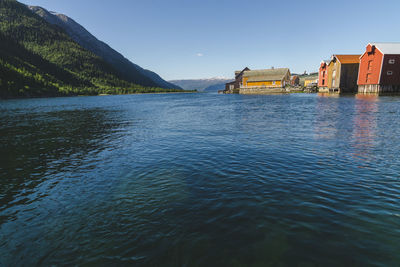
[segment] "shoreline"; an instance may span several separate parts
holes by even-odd
[[[87,97],[94,96],[92,97],[99,96],[109,96],[128,95],[147,95],[154,94],[152,95],[161,94],[173,94],[192,93],[200,93],[197,91],[183,91],[181,92],[161,92],[137,93],[117,94],[106,94],[86,95],[66,95],[46,96],[47,95],[39,96],[17,97],[1,98],[0,96],[0,101],[11,100],[33,99],[46,98],[53,98],[72,97]]]

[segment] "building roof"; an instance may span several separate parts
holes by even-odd
[[[246,67],[241,71],[235,71],[235,79],[244,72],[247,71],[251,70],[247,67]]]
[[[400,43],[370,43],[371,45],[375,45],[383,54],[400,54]]]
[[[342,64],[352,64],[359,63],[360,61],[360,56],[362,55],[335,55],[332,57],[336,57],[337,60]]]
[[[289,69],[287,68],[278,68],[276,69],[271,69],[257,70],[245,71],[243,75],[243,77],[247,77],[249,79],[246,81],[250,82],[265,81],[270,81],[283,80],[288,73],[290,73]]]
[[[324,67],[329,66],[329,65],[331,61],[332,60],[323,60],[322,62],[321,60],[320,68]]]

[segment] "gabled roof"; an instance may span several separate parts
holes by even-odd
[[[250,82],[265,81],[270,81],[283,80],[288,73],[290,73],[289,69],[287,68],[278,68],[276,69],[271,69],[257,70],[245,71],[243,75],[243,77],[247,77],[249,79],[246,81]]]
[[[352,64],[359,63],[360,61],[360,56],[362,55],[335,55],[332,57],[336,57],[337,60],[342,64]]]
[[[331,60],[322,60],[320,65],[320,69],[322,67],[328,66],[330,64]]]
[[[244,72],[247,71],[251,70],[247,67],[246,67],[241,71],[235,71],[235,79]]]
[[[375,45],[383,54],[400,54],[400,43],[370,43],[371,45]]]

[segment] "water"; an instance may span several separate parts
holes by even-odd
[[[400,262],[400,97],[327,97],[311,94],[256,96],[201,94],[171,94],[61,98],[0,101],[0,266],[65,265],[212,266],[398,266]]]

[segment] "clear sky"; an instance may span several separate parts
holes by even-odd
[[[368,42],[400,42],[400,0],[338,0],[332,1],[310,0],[277,0],[273,1],[263,0],[141,0],[20,0],[24,3],[41,6],[49,10],[65,14],[77,21],[98,38],[111,46],[133,62],[156,72],[166,79],[208,78],[217,76],[232,77],[234,72],[247,66],[253,69],[276,67],[289,67],[292,72],[317,71],[321,60],[328,59],[333,53],[361,54]]]

